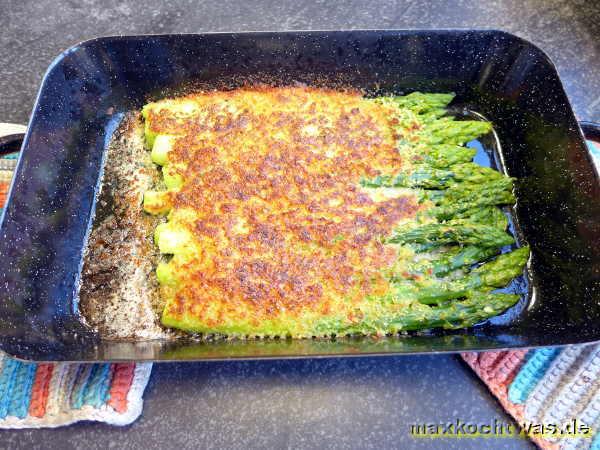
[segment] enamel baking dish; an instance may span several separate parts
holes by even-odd
[[[0,348],[13,356],[27,360],[50,361],[183,360],[448,352],[584,343],[600,340],[599,238],[600,196],[598,176],[554,65],[540,49],[522,39],[500,31],[454,30],[426,31],[369,31],[342,31],[239,33],[107,37],[86,41],[67,50],[52,63],[45,76],[28,127],[0,227]],[[507,289],[526,293],[517,305],[500,316],[470,329],[374,338],[200,342],[190,339],[142,341],[107,341],[82,323],[76,302],[83,251],[93,218],[107,143],[126,112],[140,108],[145,102],[188,90],[198,84],[226,88],[255,82],[278,84],[300,83],[353,86],[375,94],[423,92],[456,92],[455,109],[477,113],[494,123],[494,142],[483,143],[491,164],[517,178],[511,228],[520,244],[530,244],[533,253],[525,275]]]

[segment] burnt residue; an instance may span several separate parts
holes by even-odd
[[[91,232],[84,260],[79,298],[79,308],[86,322],[100,333],[103,339],[167,338],[170,334],[160,326],[159,315],[162,308],[154,271],[158,256],[151,236],[159,219],[142,212],[143,192],[158,183],[159,173],[150,160],[149,152],[144,148],[143,127],[139,114],[130,113],[116,131],[107,150],[105,170],[93,228]]]

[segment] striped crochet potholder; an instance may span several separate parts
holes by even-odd
[[[473,369],[505,408],[525,430],[530,430],[528,434],[542,449],[589,449],[600,450],[600,434],[596,433],[600,426],[600,345],[576,345],[558,349],[548,348],[526,351],[468,353],[462,354],[463,358]],[[596,166],[600,168],[600,145],[588,142]],[[589,433],[581,429],[581,425],[591,428]],[[567,426],[578,433],[569,433]],[[558,436],[555,429],[565,432]],[[545,430],[534,427],[545,426]],[[536,433],[542,431],[542,436]]]
[[[83,420],[99,421],[117,425],[126,425],[138,418],[142,410],[142,396],[152,369],[152,363],[136,364],[132,363],[102,364],[71,364],[65,363],[39,364],[16,361],[0,351],[0,428],[53,427],[65,425]],[[4,205],[8,188],[16,160],[16,153],[0,158],[0,208]]]
[[[142,411],[142,396],[151,371],[152,363],[135,364],[131,363],[105,364],[74,364],[64,363],[40,364],[21,362],[0,354],[0,428],[56,427],[84,420],[100,421],[116,425],[126,425],[137,419]]]

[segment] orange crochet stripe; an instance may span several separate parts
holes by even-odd
[[[114,364],[113,369],[114,374],[111,388],[109,394],[109,399],[108,404],[119,413],[125,412],[127,408],[127,395],[132,384],[135,368],[135,363],[120,363],[118,364]]]
[[[9,183],[0,183],[0,209],[2,206],[3,208],[6,201],[8,191],[9,187]]]
[[[47,402],[49,395],[49,388],[52,377],[54,366],[53,364],[39,364],[36,370],[36,373],[32,390],[31,399],[29,407],[29,416],[41,418],[45,415]]]

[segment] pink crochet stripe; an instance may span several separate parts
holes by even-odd
[[[524,409],[523,405],[516,405],[509,401],[508,396],[508,388],[525,359],[526,351],[518,350],[520,351],[502,352],[468,353],[461,354],[463,358],[488,387],[492,394],[497,398],[504,409],[521,425],[525,422]],[[544,450],[559,450],[559,445],[538,437],[530,437],[538,446]]]
[[[111,388],[109,392],[109,397],[108,404],[119,413],[125,412],[127,408],[127,395],[131,386],[135,370],[135,363],[120,363],[118,364],[114,364],[113,371],[114,374]]]
[[[496,364],[507,352],[499,351],[489,351],[491,352],[480,353],[478,356],[478,363],[482,370],[488,371],[492,369]]]
[[[516,351],[507,352],[497,364],[495,372],[495,378],[500,382],[508,389],[508,387],[512,382],[524,360],[527,351],[523,350]]]
[[[487,384],[501,385],[507,387],[524,361],[527,351],[522,350],[508,352],[506,351],[478,353],[463,353],[462,357],[477,373]]]
[[[52,364],[39,364],[36,370],[34,382],[32,389],[31,398],[29,408],[29,415],[40,418],[44,416],[46,411],[46,406],[49,394],[49,388],[53,373],[54,365]]]
[[[462,353],[461,355],[463,359],[466,362],[472,367],[472,363],[473,364],[477,361],[478,357],[478,354],[473,352],[469,353]]]

